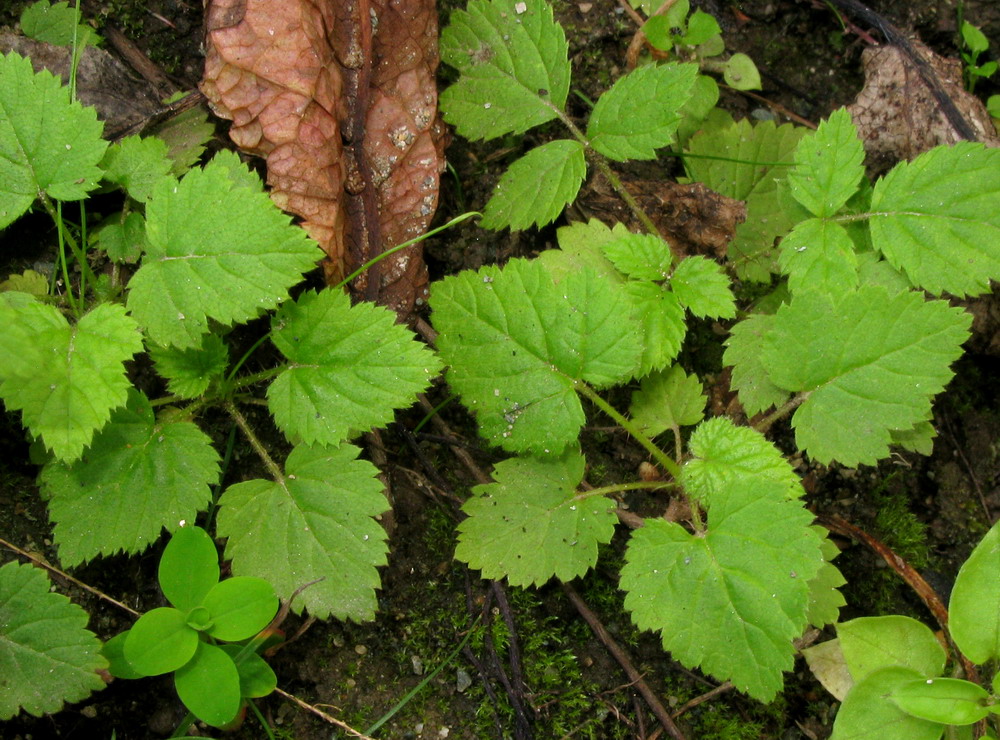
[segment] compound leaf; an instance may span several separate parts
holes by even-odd
[[[816,132],[802,137],[795,151],[796,166],[788,175],[788,182],[793,196],[815,216],[828,217],[837,213],[855,193],[864,174],[864,149],[850,115],[844,107],[832,112],[827,120],[821,122]]]
[[[996,523],[986,534],[960,569],[953,588],[949,606],[950,626],[956,645],[973,663],[984,664],[1000,656],[1000,584],[997,575],[1000,571],[1000,523]]]
[[[884,288],[869,285],[834,297],[812,292],[799,295],[777,312],[772,331],[765,336],[763,358],[770,379],[781,388],[810,394],[793,416],[797,445],[824,465],[835,459],[846,465],[871,464],[888,455],[892,430],[908,430],[929,417],[931,400],[951,378],[950,364],[961,355],[961,344],[967,337],[971,318],[959,308],[953,308],[943,301],[927,301],[916,291],[890,295]]]
[[[95,437],[93,443],[81,459],[73,463],[51,462],[43,468],[41,480],[46,493],[61,561],[68,566],[115,552],[138,553],[158,539],[163,528],[174,532],[183,520],[190,521],[211,502],[210,486],[218,480],[219,458],[209,438],[194,423],[187,421],[156,420],[148,398],[133,390],[129,394],[128,406],[114,411],[109,422]]]
[[[613,231],[596,218],[586,222],[575,222],[557,229],[557,238],[560,249],[547,249],[540,254],[538,259],[546,268],[557,283],[567,275],[587,267],[592,269],[605,279],[622,283],[624,279],[609,259],[604,255],[602,250],[605,243],[616,240],[624,233],[628,233],[624,226],[618,224]]]
[[[140,138],[139,136],[129,136],[111,145],[108,149],[101,164],[104,171],[103,179],[123,187],[133,199],[144,203],[149,198],[156,183],[161,179],[170,175],[173,164],[168,157],[168,149],[166,143],[157,137]]]
[[[738,391],[740,401],[748,416],[752,416],[773,406],[777,406],[785,402],[789,395],[788,391],[777,386],[771,381],[763,362],[762,353],[763,339],[770,331],[774,323],[774,316],[770,314],[753,314],[730,329],[730,336],[726,341],[726,348],[723,358],[724,365],[733,366],[731,386]]]
[[[573,140],[554,140],[534,149],[513,164],[503,175],[485,208],[481,224],[484,228],[522,230],[534,224],[543,225],[554,220],[568,203],[573,201],[586,174],[586,164],[583,145]]]
[[[792,668],[795,651],[791,641],[800,635],[807,622],[809,583],[822,564],[819,535],[809,526],[813,516],[797,501],[788,500],[785,487],[776,482],[743,479],[712,493],[707,532],[695,536],[676,523],[654,518],[632,534],[621,575],[621,587],[626,591],[625,604],[639,628],[661,631],[664,648],[685,666],[699,668],[720,679],[730,679],[737,688],[764,702],[770,700],[782,686],[781,672]]]
[[[85,629],[88,619],[87,613],[64,596],[51,592],[49,580],[40,568],[10,562],[0,567],[0,720],[10,720],[20,709],[34,716],[60,711],[64,702],[77,702],[105,686],[97,671],[109,665],[100,653],[101,643],[93,633]]]
[[[578,450],[572,448],[560,459],[516,458],[498,462],[493,471],[494,483],[477,486],[463,508],[468,517],[458,525],[458,541],[455,557],[482,571],[484,578],[506,578],[514,586],[541,585],[554,576],[565,582],[585,574],[597,561],[597,545],[611,541],[616,520],[613,501],[605,497],[579,495],[576,488],[584,476],[585,460]]]
[[[679,365],[674,365],[669,370],[653,373],[643,378],[639,388],[632,396],[629,412],[635,422],[651,437],[656,436],[669,429],[696,424],[702,420],[706,401],[701,382],[695,375],[687,375]]]
[[[718,318],[731,318],[736,315],[735,300],[730,287],[730,281],[717,262],[701,256],[692,256],[684,259],[679,263],[670,280],[670,287],[680,303],[696,316]]]
[[[214,334],[203,334],[198,346],[180,349],[170,346],[166,347],[154,345],[148,348],[148,352],[155,365],[157,372],[165,378],[171,393],[187,399],[197,398],[207,390],[212,380],[221,376],[228,364],[228,348],[221,338]]]
[[[598,152],[616,161],[655,159],[657,149],[671,144],[681,119],[679,111],[689,99],[698,68],[695,64],[665,64],[641,66],[617,80],[598,100],[589,119],[587,134],[591,144]]]
[[[836,222],[820,219],[808,219],[796,225],[780,244],[779,264],[783,273],[788,275],[788,287],[794,293],[810,290],[822,290],[829,293],[849,291],[859,283],[858,262],[853,243],[846,230]]]
[[[462,136],[472,139],[490,139],[510,133],[519,133],[557,117],[556,109],[564,108],[568,94],[571,70],[568,58],[568,48],[563,29],[553,18],[552,8],[543,0],[472,0],[465,10],[453,10],[450,24],[442,31],[440,44],[442,61],[460,70],[459,81],[441,93],[440,106],[446,121],[454,125]]]
[[[515,258],[502,269],[492,266],[451,276],[434,285],[430,299],[441,358],[451,367],[446,378],[477,416],[483,436],[509,450],[558,453],[576,439],[585,418],[574,387],[581,380],[598,387],[612,386],[632,376],[641,353],[639,326],[629,320],[630,302],[619,287],[588,269],[567,276],[557,287],[548,272],[539,263]]]
[[[652,282],[640,281],[629,281],[623,286],[631,306],[631,317],[641,327],[642,343],[642,355],[636,375],[641,376],[666,367],[679,353],[687,328],[684,310],[674,293]]]
[[[253,188],[243,179],[235,179],[224,162],[211,161],[204,169],[192,169],[179,183],[165,177],[156,184],[146,211],[148,244],[142,265],[129,282],[128,308],[156,343],[181,347],[196,347],[207,330],[209,317],[225,325],[246,321],[286,300],[288,291],[321,256],[320,249],[271,202],[256,180]]]
[[[1000,209],[996,206],[1000,191],[1000,150],[990,149],[979,143],[960,142],[952,146],[937,147],[898,165],[876,184],[871,203],[870,227],[873,244],[893,266],[904,271],[913,284],[934,294],[947,292],[957,296],[976,295],[989,291],[990,280],[1000,278]]]
[[[599,244],[599,248],[618,271],[632,278],[657,282],[665,281],[670,275],[673,258],[669,245],[660,237],[649,234],[635,234],[616,227],[612,239]]]
[[[271,582],[279,598],[286,600],[300,587],[317,580],[297,596],[292,608],[307,609],[312,616],[364,621],[373,618],[377,606],[375,592],[380,582],[377,567],[386,563],[386,533],[374,518],[389,508],[377,476],[379,471],[369,462],[357,459],[361,449],[345,443],[337,447],[299,445],[293,449],[285,464],[285,477],[280,482],[258,479],[232,485],[221,496],[217,533],[228,538],[225,555],[232,559],[234,574],[257,576]]]

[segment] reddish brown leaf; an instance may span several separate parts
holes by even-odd
[[[377,255],[425,231],[436,208],[439,176],[443,168],[443,128],[438,120],[435,75],[437,64],[437,19],[433,0],[211,0],[207,10],[208,48],[202,89],[219,115],[234,121],[229,135],[242,150],[266,157],[271,197],[282,208],[302,217],[303,225],[327,252],[326,278],[331,285]],[[379,262],[356,280],[353,287],[359,294],[405,313],[425,297],[427,278],[420,247],[411,247]]]

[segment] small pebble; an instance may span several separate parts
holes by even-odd
[[[368,652],[368,648],[364,645],[360,644],[354,647],[354,651],[359,655],[364,655]]]

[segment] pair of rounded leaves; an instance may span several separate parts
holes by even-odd
[[[218,552],[210,536],[201,528],[191,526],[179,528],[165,549],[159,565],[158,577],[162,591],[172,606],[153,609],[142,616],[131,629],[113,640],[119,640],[123,661],[112,660],[112,673],[125,679],[175,672],[175,686],[182,701],[198,718],[214,726],[226,725],[236,717],[243,698],[267,695],[275,687],[276,680],[272,670],[252,648],[239,645],[216,645],[215,641],[239,641],[253,637],[270,623],[278,608],[278,600],[271,585],[262,579],[253,577],[235,577],[219,582]]]

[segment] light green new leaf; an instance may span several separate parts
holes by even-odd
[[[169,602],[178,609],[187,612],[202,604],[205,597],[220,580],[219,554],[214,541],[206,531],[197,526],[185,525],[176,530],[165,547],[159,563],[157,575],[161,590]]]
[[[223,580],[212,587],[201,603],[211,616],[212,625],[207,629],[207,633],[215,639],[233,642],[250,638],[268,626],[278,610],[279,602],[269,581],[256,577],[238,576]]]
[[[735,316],[735,299],[730,288],[730,281],[717,262],[701,256],[692,256],[684,259],[679,263],[670,280],[669,285],[681,304],[698,317],[731,318]]]
[[[106,220],[93,234],[94,241],[97,247],[105,251],[109,259],[118,263],[134,263],[138,261],[146,244],[146,223],[143,214],[133,211],[124,216],[120,213]]]
[[[591,114],[587,129],[587,135],[593,148],[613,160],[619,161],[652,159],[656,158],[656,150],[672,143],[681,118],[679,111],[689,99],[698,68],[695,64],[643,65],[617,80],[598,100]]]
[[[592,219],[586,223],[578,222],[557,229],[557,238],[560,249],[547,249],[538,256],[538,261],[544,265],[557,283],[570,274],[589,268],[605,279],[621,283],[625,280],[612,263],[602,252],[602,245],[615,240],[628,232],[623,225],[617,224],[613,231],[597,219]]]
[[[925,420],[906,430],[890,430],[892,444],[921,455],[930,456],[933,451],[933,442],[937,432],[929,420]]]
[[[20,709],[34,716],[58,712],[65,702],[77,702],[105,686],[97,671],[109,665],[100,653],[101,643],[93,633],[85,629],[88,619],[87,613],[64,596],[50,591],[50,582],[41,568],[10,562],[0,567],[0,720],[10,720]]]
[[[821,122],[816,132],[801,139],[795,151],[796,168],[787,175],[792,195],[815,216],[830,217],[837,213],[857,190],[864,173],[864,149],[850,115],[844,107],[833,112],[826,121]]]
[[[157,137],[140,138],[139,136],[129,136],[111,145],[108,149],[101,164],[105,171],[103,179],[123,187],[134,200],[144,202],[148,200],[156,184],[160,179],[170,176],[172,166],[166,143]]]
[[[670,247],[662,238],[649,234],[639,234],[627,232],[624,227],[616,228],[612,239],[599,244],[599,249],[613,264],[618,271],[634,279],[662,282],[669,277],[673,259]]]
[[[835,459],[849,467],[873,463],[889,454],[890,430],[908,430],[929,417],[931,400],[951,378],[950,364],[960,356],[972,317],[942,301],[926,301],[920,293],[908,292],[892,295],[879,286],[863,286],[857,290],[832,297],[811,291],[800,295],[777,311],[772,331],[764,337],[763,363],[772,381],[781,388],[810,394],[793,416],[797,445],[824,465]]]
[[[696,424],[703,419],[706,400],[701,383],[695,375],[687,375],[679,365],[674,365],[669,370],[653,373],[643,378],[639,389],[633,393],[629,410],[630,417],[650,436],[654,437],[669,429]]]
[[[945,678],[917,679],[897,685],[889,695],[890,700],[909,715],[934,722],[955,725],[971,725],[987,717],[991,711],[986,705],[990,695],[984,688],[967,680],[943,677]]]
[[[939,740],[945,729],[944,725],[910,716],[897,707],[888,697],[896,687],[922,677],[913,670],[898,666],[881,669],[853,686],[838,711],[830,740]]]
[[[280,428],[292,441],[334,445],[352,436],[390,422],[396,409],[409,406],[417,394],[425,390],[441,368],[441,362],[403,326],[396,323],[396,315],[386,308],[365,302],[352,306],[349,297],[340,291],[326,290],[318,293],[310,291],[282,307],[273,320],[272,341],[290,362],[267,390],[268,406]]]
[[[96,435],[90,448],[81,459],[71,464],[52,461],[43,468],[41,481],[49,502],[50,516],[55,523],[55,537],[63,565],[75,565],[100,555],[141,552],[159,537],[163,528],[174,532],[182,520],[193,521],[198,511],[205,509],[212,500],[210,486],[218,482],[219,458],[209,438],[193,422],[156,420],[148,399],[134,390],[129,393],[129,405],[114,412],[109,423]]]
[[[674,293],[654,283],[643,281],[629,281],[623,286],[631,305],[631,318],[641,326],[642,346],[642,355],[636,375],[643,376],[652,371],[662,369],[672,362],[679,352],[687,329],[684,310]]]
[[[810,290],[819,290],[830,294],[848,291],[858,286],[858,262],[853,243],[845,229],[836,222],[823,219],[808,219],[797,224],[781,242],[779,260],[782,273],[788,276],[789,289],[794,293]]]
[[[240,708],[240,683],[238,670],[233,660],[221,647],[205,642],[199,642],[193,659],[174,673],[174,684],[179,697],[187,708],[197,717],[208,724],[218,727],[228,724],[234,720]]]
[[[926,678],[941,675],[947,658],[944,649],[932,631],[924,624],[914,619],[899,615],[857,618],[837,625],[837,633],[842,652],[854,682],[860,682],[877,671],[894,666],[904,667],[917,673],[918,677]]]
[[[957,296],[978,295],[989,290],[990,281],[1000,278],[1000,209],[997,205],[1000,194],[1000,150],[986,148],[981,143],[961,142],[950,147],[937,147],[897,166],[876,184],[871,203],[870,229],[873,244],[893,266],[904,271],[913,284],[934,294],[947,292]]]
[[[191,399],[196,398],[205,392],[212,380],[221,376],[228,364],[228,348],[221,338],[214,334],[204,334],[198,346],[187,348],[167,347],[152,345],[148,348],[148,352],[155,365],[157,372],[166,379],[170,392],[183,398]]]
[[[562,27],[553,18],[552,8],[543,0],[471,0],[465,10],[453,10],[449,24],[441,33],[440,45],[442,61],[458,69],[461,74],[459,80],[440,95],[440,107],[447,122],[456,126],[458,133],[469,139],[490,139],[510,133],[519,133],[557,117],[556,109],[564,108],[568,94],[571,70],[568,58],[568,48]]]
[[[449,367],[447,379],[476,415],[483,435],[494,443],[514,452],[558,453],[576,439],[585,418],[574,386],[581,380],[599,388],[619,384],[633,375],[641,353],[639,325],[630,320],[630,301],[621,288],[588,269],[569,275],[557,287],[542,264],[515,258],[502,269],[493,266],[448,277],[432,286],[430,301],[435,328],[439,331],[438,350]]]
[[[476,486],[462,510],[469,516],[458,525],[458,541],[455,557],[482,571],[484,578],[499,579],[506,577],[513,586],[542,585],[554,576],[565,582],[583,575],[597,562],[597,545],[611,541],[615,526],[614,501],[602,496],[581,496],[576,489],[583,476],[586,461],[577,449],[571,448],[560,459],[516,458],[498,462],[493,471],[494,483]]]
[[[798,498],[804,494],[799,478],[780,451],[760,433],[749,427],[737,426],[726,417],[714,417],[704,422],[694,430],[688,442],[689,452],[693,456],[681,469],[681,482],[689,495],[709,503],[714,496],[740,480],[752,480],[762,484],[777,484],[783,490],[785,498]]]
[[[161,178],[146,208],[148,247],[141,266],[129,282],[128,308],[156,343],[181,347],[197,346],[208,329],[208,318],[225,325],[248,320],[286,300],[289,288],[299,281],[303,273],[313,267],[322,254],[314,242],[269,200],[267,195],[231,175],[224,160],[212,161],[203,169],[192,170],[178,183]]]
[[[173,117],[155,129],[156,137],[163,140],[168,146],[168,156],[172,163],[171,174],[180,177],[198,162],[215,133],[215,125],[211,122],[206,108],[198,106]],[[184,93],[179,92],[164,102],[169,103],[181,98]]]
[[[89,44],[97,45],[104,41],[92,28],[84,24],[78,24],[76,9],[69,7],[68,2],[64,1],[51,4],[46,0],[38,0],[25,7],[20,16],[20,27],[24,36],[46,43],[61,46],[69,46],[76,43],[80,49]]]
[[[952,636],[960,650],[974,663],[983,664],[1000,657],[1000,567],[1000,523],[996,523],[986,534],[960,569],[951,596],[949,611]]]
[[[822,527],[816,526],[814,528],[822,539],[821,546],[824,562],[817,574],[809,583],[809,602],[808,621],[813,626],[821,630],[825,625],[836,623],[839,617],[840,608],[846,605],[846,599],[837,589],[846,584],[846,580],[839,570],[832,562],[840,553],[839,547],[829,539],[829,531]]]
[[[502,176],[485,208],[481,225],[485,228],[497,230],[508,227],[514,230],[523,230],[534,224],[541,226],[556,219],[567,204],[573,201],[587,173],[583,145],[573,140],[554,140],[534,149],[513,164]]]
[[[280,599],[287,600],[299,587],[321,579],[301,592],[292,605],[295,610],[307,609],[311,615],[322,619],[330,616],[359,622],[372,619],[377,607],[375,592],[380,583],[377,567],[386,564],[386,533],[374,518],[389,509],[375,466],[357,458],[361,450],[345,443],[339,447],[295,446],[285,464],[285,476],[281,482],[258,479],[229,486],[220,498],[217,533],[228,538],[225,555],[233,561],[233,574],[258,576],[270,582]]]
[[[7,367],[0,371],[0,394],[10,411],[22,410],[23,423],[62,461],[71,462],[79,457],[94,435],[109,420],[112,410],[125,403],[130,384],[125,375],[124,362],[142,349],[141,337],[134,321],[120,305],[99,304],[72,326],[56,308],[33,301],[14,307],[9,296],[24,295],[5,293],[0,300],[0,344],[5,350]]]
[[[101,137],[103,125],[97,118],[96,111],[70,99],[69,89],[63,86],[59,79],[46,70],[35,74],[29,60],[12,52],[0,57],[0,229],[4,228],[22,215],[42,192],[58,200],[80,200],[96,187],[101,174],[98,166],[108,145]]]
[[[789,392],[777,386],[771,381],[762,359],[762,349],[764,337],[770,332],[774,322],[774,316],[769,314],[753,314],[731,328],[723,359],[724,364],[733,367],[731,386],[738,391],[740,401],[748,416],[753,416],[773,406],[778,406],[787,400]]]
[[[810,526],[812,515],[797,501],[788,500],[785,487],[772,481],[740,479],[711,495],[707,532],[696,537],[676,523],[654,518],[633,533],[621,573],[621,586],[626,592],[625,605],[640,628],[661,631],[664,648],[686,667],[697,667],[721,680],[730,679],[737,688],[762,701],[769,701],[782,686],[781,672],[792,669],[795,652],[792,642],[806,627],[810,582],[823,563],[818,535]]]

